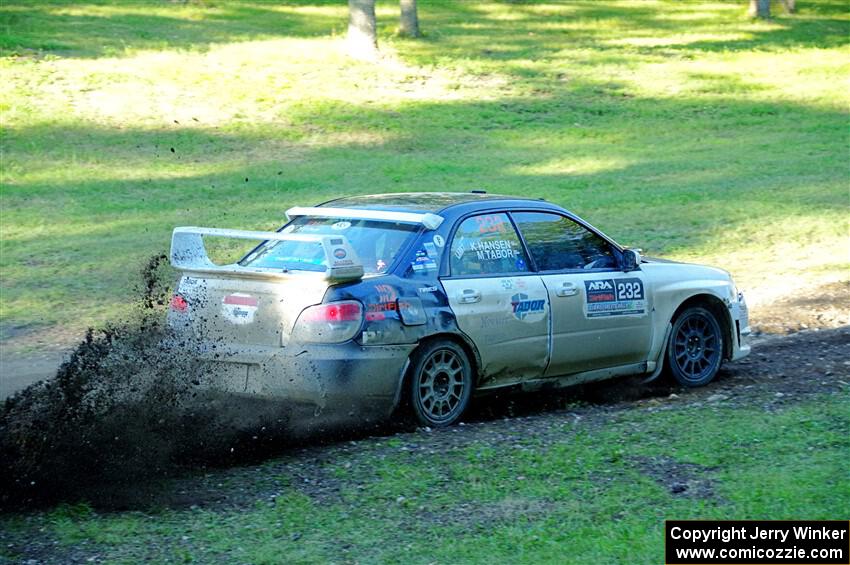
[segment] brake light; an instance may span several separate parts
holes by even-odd
[[[174,294],[170,302],[170,309],[180,312],[185,312],[188,307],[188,302],[179,294]]]
[[[352,339],[361,329],[364,313],[362,304],[357,301],[341,301],[309,307],[303,311],[296,322],[291,335],[292,340],[301,342],[324,343],[340,343]]]
[[[351,301],[349,302],[341,302],[317,306],[307,309],[302,315],[303,321],[312,323],[323,322],[334,323],[360,321],[362,317],[363,313],[362,305],[358,302]]]

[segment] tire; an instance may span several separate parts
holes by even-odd
[[[416,352],[413,359],[409,384],[409,398],[415,417],[421,425],[431,427],[447,427],[458,421],[469,404],[473,384],[471,364],[464,350],[454,342],[446,340],[438,340],[425,345]]]
[[[705,386],[715,377],[721,366],[724,346],[722,329],[713,313],[703,307],[690,307],[683,311],[674,321],[667,348],[667,365],[669,372],[679,384],[689,387]]]

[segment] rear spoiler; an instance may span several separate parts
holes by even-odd
[[[349,219],[360,219],[421,225],[430,230],[435,230],[442,224],[444,217],[431,213],[420,213],[383,210],[360,209],[354,208],[323,207],[293,207],[286,211],[287,219],[302,216]]]
[[[202,237],[207,236],[264,241],[289,241],[312,242],[321,245],[325,254],[325,265],[327,269],[323,274],[325,279],[336,282],[362,278],[364,271],[363,266],[347,239],[341,235],[325,236],[274,232],[192,227],[178,227],[173,230],[170,255],[170,262],[177,270],[243,276],[279,276],[286,272],[279,269],[256,267],[247,267],[237,264],[217,265],[209,259]]]

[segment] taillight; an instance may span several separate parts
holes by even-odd
[[[359,322],[362,316],[362,306],[359,302],[349,301],[316,306],[306,309],[302,314],[301,319],[306,322],[326,322],[331,323],[350,322],[355,321]]]
[[[184,312],[188,309],[188,304],[184,297],[179,294],[174,294],[170,302],[170,309],[180,312]]]
[[[363,305],[357,301],[341,301],[306,308],[299,317],[294,326],[291,339],[300,342],[327,343],[340,343],[352,339],[361,328],[363,320]]]

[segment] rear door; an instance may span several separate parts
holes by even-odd
[[[529,261],[514,227],[506,213],[489,213],[468,217],[462,221],[455,233],[451,244],[450,275],[441,279],[460,329],[470,337],[477,347],[482,361],[480,387],[494,386],[542,377],[548,360],[550,310],[548,293],[540,277],[529,271]]]
[[[607,240],[566,216],[549,212],[515,212],[510,215],[518,227],[546,287],[551,306],[552,324],[552,340],[549,365],[545,376],[557,376],[642,362],[646,361],[651,341],[651,305],[643,273],[639,270],[626,273],[620,270],[616,251]]]

